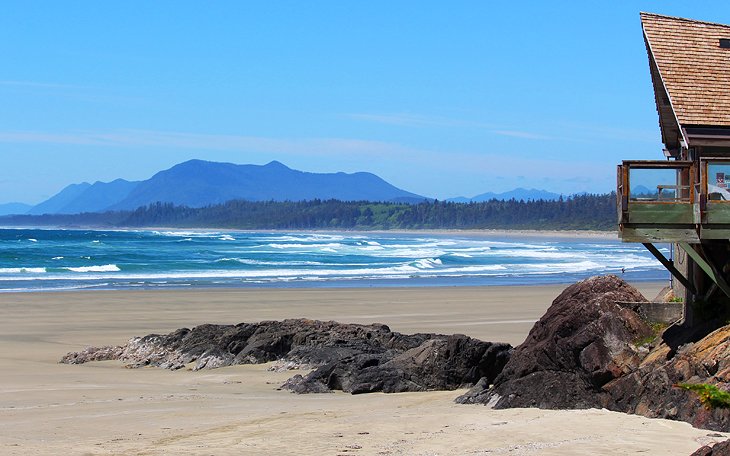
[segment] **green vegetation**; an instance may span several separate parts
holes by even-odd
[[[649,344],[655,340],[657,336],[663,332],[667,328],[667,324],[659,322],[648,323],[651,329],[651,334],[642,338],[637,339],[633,344],[638,347]]]
[[[698,384],[680,383],[673,386],[696,393],[701,403],[706,409],[719,408],[730,408],[730,394],[726,391],[720,390],[717,386],[708,384]]]
[[[616,228],[616,195],[612,193],[601,195],[579,195],[555,201],[539,200],[535,201],[497,200],[475,203],[463,203],[428,201],[417,204],[339,201],[335,200],[318,200],[294,202],[256,202],[236,200],[217,205],[195,208],[164,203],[157,203],[126,212],[88,213],[73,215],[15,216],[0,217],[0,225],[108,226],[146,227],[151,226],[186,227],[212,227],[238,229],[343,229],[347,230],[394,229],[544,229],[611,230]]]

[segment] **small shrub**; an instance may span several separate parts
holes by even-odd
[[[697,384],[681,383],[673,386],[690,391],[697,394],[701,404],[707,409],[718,408],[730,408],[730,393],[726,391],[720,390],[717,386],[708,384]]]

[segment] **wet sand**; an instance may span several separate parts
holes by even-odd
[[[238,366],[199,372],[184,370],[172,372],[156,368],[128,369],[113,361],[74,366],[57,364],[63,354],[91,345],[122,344],[132,336],[166,332],[203,323],[231,323],[302,317],[360,323],[382,322],[401,332],[463,333],[480,339],[518,344],[564,286],[450,288],[130,291],[0,294],[0,454],[16,455],[137,455],[182,454],[202,455],[283,454],[435,455],[490,454],[689,454],[704,443],[727,438],[708,436],[709,431],[695,429],[684,423],[650,419],[601,410],[555,411],[524,409],[497,411],[480,406],[455,405],[452,400],[464,391],[420,393],[350,395],[342,393],[298,396],[275,388],[294,373],[267,372],[266,365]],[[653,297],[663,284],[638,284],[647,297]]]

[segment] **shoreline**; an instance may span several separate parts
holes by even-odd
[[[246,291],[285,290],[306,292],[311,291],[338,290],[344,291],[373,290],[390,290],[396,292],[405,290],[452,289],[526,288],[549,287],[565,287],[590,277],[586,277],[577,280],[561,281],[545,281],[538,283],[516,283],[470,284],[462,285],[448,282],[441,284],[434,281],[426,284],[403,284],[403,279],[393,284],[379,284],[373,285],[355,284],[350,281],[330,281],[325,286],[322,282],[318,282],[322,286],[312,286],[312,282],[302,282],[300,286],[297,282],[264,284],[246,284],[239,286],[233,286],[229,284],[204,286],[192,284],[163,286],[131,287],[118,287],[86,286],[59,288],[35,289],[0,289],[0,296],[35,293],[43,294],[64,293],[129,292],[183,292],[187,291],[204,292],[213,292],[220,291],[227,292]],[[662,288],[670,284],[669,278],[662,280],[654,278],[624,278],[617,274],[612,274],[620,277],[638,288],[657,285]],[[366,282],[371,283],[377,281],[373,279]]]

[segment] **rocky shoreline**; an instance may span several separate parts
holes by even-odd
[[[511,358],[492,386],[488,388],[483,381],[457,400],[463,403],[484,403],[496,408],[535,407],[550,409],[601,408],[655,418],[664,418],[685,421],[696,427],[721,431],[730,431],[730,408],[706,408],[695,393],[677,387],[679,383],[712,384],[725,391],[730,390],[730,326],[721,327],[698,341],[684,344],[674,350],[662,340],[661,334],[653,335],[652,329],[628,303],[638,302],[643,298],[638,291],[615,276],[591,278],[570,286],[556,299],[546,313],[534,326],[524,343],[514,349]]]
[[[512,348],[509,344],[485,342],[462,335],[417,334],[407,335],[392,331],[383,324],[361,325],[300,319],[231,325],[201,325],[191,329],[183,328],[166,335],[152,335],[131,338],[124,346],[89,347],[80,352],[69,353],[60,360],[64,364],[79,364],[92,361],[119,360],[131,368],[154,366],[173,370],[190,366],[191,370],[209,369],[238,364],[256,364],[276,361],[290,369],[302,367],[315,369],[305,376],[295,375],[281,387],[299,393],[317,393],[339,390],[352,393],[450,390],[471,386],[482,378],[493,381],[507,362]]]
[[[494,408],[535,407],[551,409],[600,408],[652,417],[686,421],[697,427],[730,432],[730,412],[725,408],[706,408],[695,393],[676,387],[677,383],[700,383],[714,385],[725,392],[730,389],[730,326],[722,327],[697,341],[669,347],[642,316],[638,304],[646,299],[635,289],[614,275],[590,278],[566,288],[532,329],[524,343],[515,348],[503,343],[485,342],[462,335],[418,334],[400,334],[381,324],[361,325],[300,319],[231,325],[202,325],[191,329],[183,328],[166,335],[151,335],[133,338],[123,346],[91,348],[65,355],[60,362],[72,364],[102,360],[120,360],[130,367],[156,366],[169,369],[208,369],[232,365],[279,361],[281,366],[311,368],[306,375],[294,375],[281,387],[297,393],[319,393],[340,390],[352,393],[448,390],[472,386],[468,392],[456,400],[462,404],[483,404]]]

